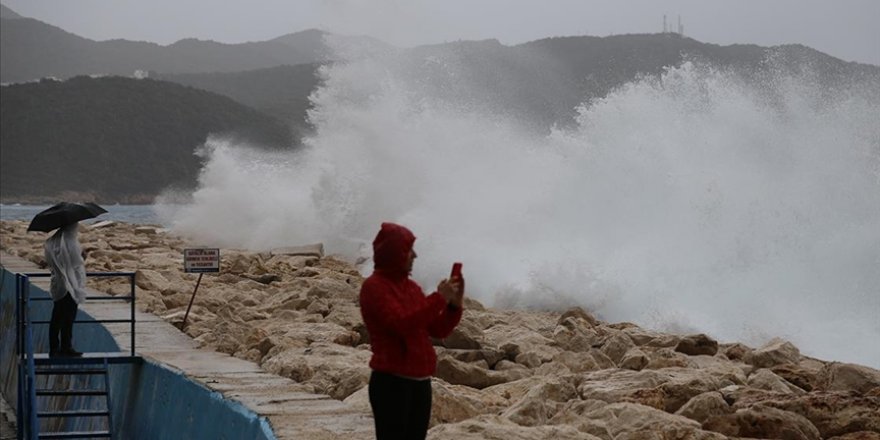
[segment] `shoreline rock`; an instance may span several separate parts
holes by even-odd
[[[803,355],[792,343],[777,339],[755,349],[740,343],[719,343],[707,335],[674,335],[643,329],[632,323],[604,323],[577,306],[561,313],[487,308],[470,298],[461,326],[448,339],[435,341],[438,358],[430,439],[506,438],[511,439],[624,438],[869,438],[880,431],[880,371],[865,366],[818,360]],[[184,332],[205,347],[258,363],[264,370],[296,380],[306,391],[321,393],[368,409],[369,345],[356,300],[363,279],[354,266],[312,247],[263,253],[237,249],[221,249],[221,273],[203,277]],[[88,271],[137,271],[138,309],[179,323],[191,297],[196,276],[183,273],[182,250],[193,244],[160,228],[110,222],[94,229],[83,228],[79,239],[89,255],[86,261]],[[42,246],[47,234],[26,233],[26,222],[0,222],[1,249],[43,266]],[[113,294],[128,294],[126,280],[89,279],[89,287]]]

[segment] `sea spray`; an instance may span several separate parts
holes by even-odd
[[[331,253],[368,257],[369,244],[382,221],[402,222],[416,232],[419,256],[414,276],[428,290],[447,274],[452,261],[463,261],[470,295],[496,306],[554,308],[583,305],[610,321],[630,321],[660,330],[704,331],[722,340],[737,340],[757,345],[776,335],[793,341],[805,354],[880,367],[880,319],[880,127],[876,83],[839,89],[829,96],[808,75],[778,75],[756,86],[730,73],[688,62],[657,77],[641,78],[579,108],[575,127],[537,131],[513,117],[462,101],[462,89],[445,96],[443,87],[427,87],[394,57],[364,58],[323,68],[324,84],[312,95],[315,133],[298,152],[286,154],[260,152],[219,139],[210,140],[204,151],[206,163],[191,204],[171,214],[175,231],[208,243],[260,249],[322,240]]]

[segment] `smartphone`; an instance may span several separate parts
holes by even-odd
[[[452,267],[451,276],[450,274],[450,279],[457,278],[461,278],[462,276],[462,263],[460,262],[455,262]]]

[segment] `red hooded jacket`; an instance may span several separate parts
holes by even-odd
[[[409,377],[427,377],[433,375],[436,369],[436,355],[430,337],[443,338],[448,336],[461,319],[462,309],[448,306],[442,295],[436,292],[426,296],[420,286],[409,278],[407,260],[416,238],[407,228],[391,223],[383,223],[373,243],[374,255],[374,273],[364,281],[360,293],[361,313],[370,336],[373,355],[369,365],[373,370]]]

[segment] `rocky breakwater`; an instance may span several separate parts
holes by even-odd
[[[721,343],[704,334],[682,335],[654,332],[630,323],[608,323],[579,308],[553,312],[490,309],[468,299],[462,323],[448,339],[435,341],[439,357],[429,438],[434,439],[712,439],[735,438],[823,439],[880,439],[880,371],[864,366],[819,360],[804,355],[791,343],[777,339],[757,348],[738,343]],[[258,363],[267,371],[296,380],[304,391],[326,394],[368,411],[369,341],[360,317],[357,298],[362,278],[354,266],[340,259],[287,250],[258,252],[222,248],[222,273],[204,277],[184,331],[204,346]],[[182,251],[191,244],[156,227],[112,224],[99,228],[82,228],[81,240],[89,255],[87,266],[89,271],[137,271],[139,308],[179,323],[192,294],[196,276],[182,272]],[[2,222],[1,249],[42,265],[43,234],[25,233],[25,222]],[[114,294],[128,293],[125,280],[90,279],[91,287]]]

